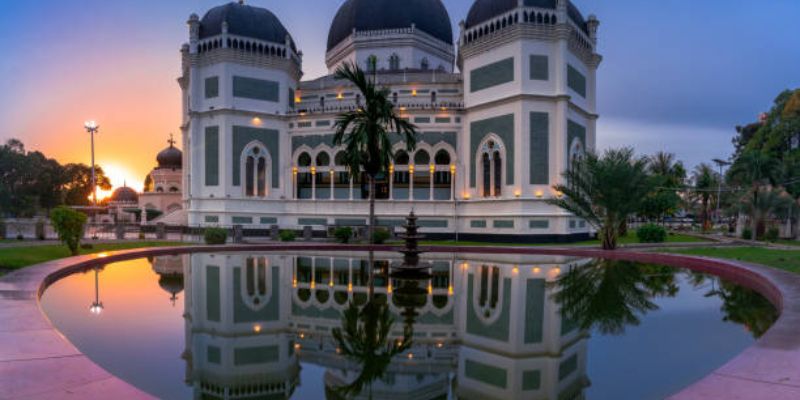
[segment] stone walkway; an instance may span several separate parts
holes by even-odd
[[[72,273],[103,264],[144,257],[191,252],[304,250],[335,251],[396,251],[392,246],[350,246],[310,243],[306,244],[282,244],[251,246],[202,246],[127,250],[110,253],[107,257],[91,255],[62,259],[22,269],[0,278],[0,399],[150,399],[149,395],[113,376],[95,364],[79,351],[51,325],[39,307],[39,298],[48,285]],[[759,291],[777,306],[782,314],[771,329],[755,344],[714,372],[671,397],[678,400],[712,399],[727,400],[800,400],[800,276],[764,266],[696,257],[627,251],[606,251],[584,248],[524,247],[505,248],[497,247],[462,247],[442,246],[425,249],[437,252],[539,254],[618,259],[675,266],[713,274]]]

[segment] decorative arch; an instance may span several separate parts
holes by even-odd
[[[497,134],[490,133],[481,142],[478,147],[475,164],[477,169],[476,173],[477,185],[483,198],[502,196],[503,180],[508,173],[505,161],[507,156],[506,146]]]
[[[270,282],[267,278],[268,266],[269,268],[267,257],[248,257],[246,260],[244,270],[240,277],[241,281],[241,296],[244,304],[254,311],[262,309],[268,302],[272,288],[270,286]]]
[[[244,183],[242,186],[245,197],[267,197],[272,175],[268,170],[271,166],[272,158],[264,144],[259,141],[252,141],[243,148],[240,161],[240,170],[243,171]]]

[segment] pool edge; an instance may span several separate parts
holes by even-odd
[[[151,396],[105,371],[82,354],[51,324],[39,304],[41,296],[48,286],[67,275],[99,265],[150,256],[204,252],[321,250],[326,251],[393,251],[393,246],[342,245],[330,244],[270,244],[265,245],[191,246],[134,249],[67,258],[34,265],[8,274],[0,278],[0,327],[0,382],[0,391],[2,399],[67,397],[82,398],[152,398]],[[537,254],[616,259],[661,264],[713,274],[758,291],[776,305],[780,312],[780,318],[759,340],[718,369],[670,397],[674,399],[800,399],[800,317],[800,275],[760,265],[704,257],[642,252],[627,250],[607,251],[583,248],[542,247],[530,248],[506,247],[432,246],[425,249],[431,252]]]

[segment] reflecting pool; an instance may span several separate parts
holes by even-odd
[[[343,398],[440,399],[661,399],[711,372],[753,343],[777,318],[776,310],[757,293],[713,277],[663,266],[554,256],[427,254],[422,258],[431,266],[428,276],[393,275],[397,254],[375,253],[372,272],[367,253],[231,253],[166,256],[115,263],[67,277],[47,288],[41,304],[54,325],[89,358],[116,376],[157,397],[167,399]]]

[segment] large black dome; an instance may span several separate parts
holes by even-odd
[[[493,18],[516,8],[519,4],[518,0],[476,0],[473,4],[469,11],[465,22],[466,28],[470,28],[480,24]],[[568,4],[568,17],[583,30],[586,31],[586,23],[580,11],[570,1]],[[556,0],[524,0],[523,6],[556,9]]]
[[[171,142],[169,147],[165,149],[158,153],[157,157],[158,167],[160,169],[182,169],[182,152],[178,149],[174,147]]]
[[[227,21],[229,33],[240,36],[257,39],[279,44],[285,44],[287,35],[289,36],[292,50],[296,51],[296,47],[287,30],[276,16],[267,9],[247,5],[235,2],[213,8],[204,15],[200,22],[200,40],[222,34],[222,23]]]
[[[440,0],[347,0],[340,8],[335,16],[329,32],[327,49],[330,50],[351,35],[354,29],[358,31],[408,28],[412,25],[430,35],[449,44],[453,45],[453,35],[451,22],[448,12]]]

